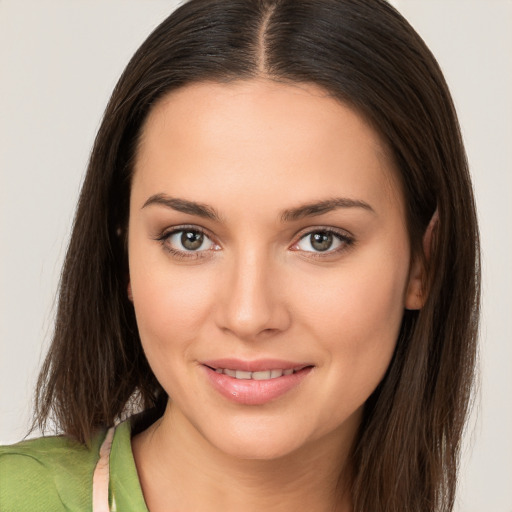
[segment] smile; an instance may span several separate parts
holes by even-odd
[[[285,369],[276,369],[257,371],[252,372],[250,371],[239,370],[224,368],[213,368],[216,373],[223,374],[236,379],[243,380],[266,380],[275,379],[283,376],[291,375],[305,368],[302,365],[301,367]]]
[[[297,389],[310,374],[315,365],[273,360],[245,361],[230,359],[212,361],[203,362],[201,366],[207,381],[224,398],[241,405],[262,405],[273,401]]]

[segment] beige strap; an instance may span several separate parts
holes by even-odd
[[[114,437],[115,427],[113,427],[108,430],[105,438],[100,448],[99,454],[100,456],[94,471],[93,478],[93,487],[92,508],[93,512],[109,512],[109,472],[110,468],[109,464],[109,460],[113,438]]]

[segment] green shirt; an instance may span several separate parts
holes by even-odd
[[[88,448],[64,436],[46,437],[26,441],[10,446],[0,446],[0,512],[92,511],[92,481],[94,469],[99,458],[99,449],[106,435],[104,431],[97,434],[92,440]],[[109,497],[111,505],[114,496],[117,512],[148,512],[143,496],[134,461],[131,446],[131,423],[127,421],[118,426],[115,432],[110,455],[110,476]]]

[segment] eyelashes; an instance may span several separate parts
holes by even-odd
[[[188,226],[178,226],[164,231],[156,238],[161,244],[165,250],[178,260],[196,260],[211,257],[214,252],[222,250],[221,246],[202,228],[198,226],[192,225]],[[332,227],[314,227],[303,231],[295,236],[296,241],[287,249],[292,251],[299,252],[306,258],[323,259],[331,259],[350,248],[355,242],[354,237],[346,232]]]
[[[213,251],[217,251],[221,249],[219,245],[214,243],[212,239],[204,230],[197,226],[180,226],[163,232],[157,239],[160,242],[164,249],[177,259],[197,259],[207,257],[209,252]]]
[[[318,229],[310,230],[301,236],[297,242],[290,247],[290,250],[299,251],[310,253],[309,257],[320,257],[331,256],[339,253],[349,248],[355,242],[353,237],[332,228],[322,228]]]

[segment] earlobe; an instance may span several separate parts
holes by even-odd
[[[425,265],[430,259],[436,231],[439,221],[439,217],[437,208],[431,219],[423,237],[423,249],[424,259],[419,255],[415,256],[411,266],[408,285],[405,300],[405,308],[409,310],[418,310],[422,308],[426,300],[428,292],[425,288],[426,277],[425,274],[426,270]]]
[[[131,283],[129,280],[127,287],[127,294],[128,298],[132,303],[133,301],[133,297],[131,285]]]

